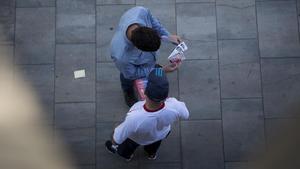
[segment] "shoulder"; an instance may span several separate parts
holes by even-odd
[[[145,103],[145,101],[139,101],[135,103],[130,109],[127,114],[127,118],[135,118],[136,116],[140,116],[144,110],[143,107],[143,106]]]
[[[133,8],[131,8],[139,11],[148,12],[149,10],[149,9],[145,7],[141,6],[137,6]]]
[[[168,106],[166,107],[173,108],[186,107],[185,103],[178,100],[176,98],[172,97],[173,98],[168,98],[165,102],[165,104]]]
[[[165,102],[168,103],[175,103],[179,102],[176,98],[172,97],[168,98],[167,98]]]

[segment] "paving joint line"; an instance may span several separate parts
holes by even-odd
[[[16,29],[17,19],[17,14],[16,1],[14,1],[14,8],[13,6],[14,10],[14,29],[13,33],[14,31],[13,42],[13,62],[12,60],[13,64],[12,62],[13,68],[13,75],[14,77],[16,76],[15,72],[16,74],[15,70],[16,72],[15,67],[16,69],[16,31],[17,33]]]
[[[95,128],[95,150],[94,154],[95,158],[95,168],[97,169],[98,166],[97,161],[97,156],[98,152],[97,147],[97,130],[98,132],[97,127],[97,97],[98,99],[97,94],[97,73],[98,75],[97,66],[97,53],[98,55],[97,48],[97,36],[98,38],[97,30],[97,26],[98,20],[97,22],[98,17],[96,16],[98,16],[97,5],[97,0],[93,0],[95,1],[95,29],[94,27],[95,31],[95,40],[94,38],[95,44],[95,61],[94,66],[95,76],[94,80],[95,79],[94,85],[95,83],[95,115],[94,119],[95,125],[94,124]]]
[[[216,2],[175,2],[176,5],[180,5],[191,4],[216,4]]]
[[[222,98],[222,91],[221,77],[220,62],[220,58],[219,45],[218,24],[218,19],[217,2],[215,2],[215,13],[216,31],[217,47],[218,63],[218,67],[219,83],[219,99],[220,107],[221,120],[220,118],[221,124],[222,146],[223,152],[222,150],[223,156],[223,168],[225,169],[225,153],[224,136],[223,119],[223,115]]]
[[[184,168],[183,159],[183,155],[182,138],[182,123],[181,125],[182,120],[179,120],[178,122],[179,132],[179,136],[180,152],[179,156],[180,154],[180,161],[179,165],[180,163],[180,168],[182,169]],[[177,75],[177,87],[178,85],[177,92],[177,96],[179,100],[181,100],[180,83],[180,70],[178,70],[176,71]],[[175,21],[176,29],[175,27],[176,31],[175,29],[177,36],[178,34],[178,21],[177,8],[177,4],[175,1],[174,5],[175,11]]]
[[[55,110],[56,104],[56,100],[55,102],[56,96],[56,46],[57,30],[56,32],[57,28],[57,22],[56,24],[57,18],[57,0],[55,0],[55,4],[54,21],[54,50],[53,62],[54,66],[53,64],[54,70],[53,75],[54,77],[53,82],[54,80],[53,85],[54,85],[53,88],[54,88],[53,93],[54,91],[53,98],[53,125],[54,123],[53,128],[54,132],[55,132],[56,124],[56,108]]]
[[[36,9],[49,8],[56,8],[56,6],[30,6],[26,7],[24,6],[20,6],[22,7],[17,7],[15,8],[22,9]]]
[[[296,5],[296,13],[297,17],[298,29],[298,40],[300,43],[300,20],[299,22],[300,18],[300,14],[299,12],[298,5],[299,5],[300,8],[300,4],[297,4],[300,2],[300,1],[297,0],[295,1]]]
[[[220,98],[223,100],[251,100],[258,99],[262,99],[262,97],[245,97],[243,98]]]
[[[96,101],[65,101],[63,102],[55,102],[55,104],[75,104],[84,103],[82,104],[87,103],[96,103]]]
[[[21,63],[15,63],[16,66],[45,66],[50,65],[48,66],[53,65],[56,63],[52,62],[54,63],[23,63],[25,64]]]
[[[259,34],[258,19],[257,6],[257,2],[255,2],[255,17],[256,21],[257,37],[257,43],[258,51],[258,55],[260,59],[259,58],[260,72],[260,80],[261,92],[260,90],[261,94],[261,102],[262,114],[264,118],[263,120],[264,124],[264,153],[267,149],[267,138],[266,127],[266,123],[265,116],[266,118],[265,111],[264,102],[263,85],[263,79],[262,62],[260,48]]]

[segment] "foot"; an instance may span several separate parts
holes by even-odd
[[[133,91],[131,92],[123,91],[124,97],[126,104],[130,107],[134,105],[132,104],[134,104],[138,101]]]
[[[117,152],[117,148],[118,146],[117,145],[113,145],[111,141],[109,140],[105,142],[105,146],[107,150],[111,153],[115,154]]]
[[[118,155],[120,154],[116,153],[117,151],[117,149],[118,145],[113,145],[111,141],[109,140],[108,140],[105,142],[105,146],[108,151],[113,154],[119,154]],[[120,155],[122,158],[123,158],[128,162],[132,160],[133,156],[133,154],[129,157],[131,158],[126,158]]]
[[[129,162],[132,160],[133,156],[133,154],[129,157],[131,158],[125,158],[126,161]],[[124,157],[123,156],[123,158],[124,158]]]
[[[153,155],[148,155],[148,159],[151,160],[155,160],[157,157],[157,155],[155,154],[151,154]]]

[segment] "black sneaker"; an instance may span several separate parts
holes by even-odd
[[[131,92],[123,91],[124,97],[126,104],[130,107],[134,105],[138,100],[135,95],[133,91]]]
[[[157,156],[156,154],[151,154],[153,155],[148,155],[148,160],[154,160],[158,157]]]
[[[111,141],[109,140],[105,142],[105,146],[107,150],[111,153],[115,154],[117,151],[117,149],[118,145],[113,145]]]
[[[133,154],[128,158],[126,158],[122,156],[115,152],[117,152],[117,149],[118,145],[113,145],[111,141],[109,140],[105,142],[105,146],[106,148],[110,153],[115,154],[117,154],[128,162],[132,160],[133,156]]]

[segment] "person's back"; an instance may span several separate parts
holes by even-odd
[[[180,118],[187,119],[189,115],[189,113],[184,103],[179,101],[175,98],[167,98],[163,105],[159,110],[155,111],[148,110],[145,106],[145,101],[141,101],[136,103],[130,110],[127,115],[126,119],[130,123],[135,124],[131,126],[135,132],[128,137],[141,145],[146,145],[161,139],[165,138],[171,130],[171,125]]]
[[[140,101],[134,104],[128,112],[124,122],[117,126],[114,131],[113,136],[111,141],[106,141],[105,145],[108,150],[113,153],[117,153],[129,161],[131,159],[136,148],[141,145],[144,146],[144,149],[147,154],[149,159],[155,159],[157,152],[162,140],[167,137],[171,130],[171,124],[180,118],[185,119],[189,118],[189,113],[185,103],[181,102],[174,98],[168,98],[169,84],[164,71],[160,68],[155,68],[149,73],[147,86],[145,92],[145,101]]]

